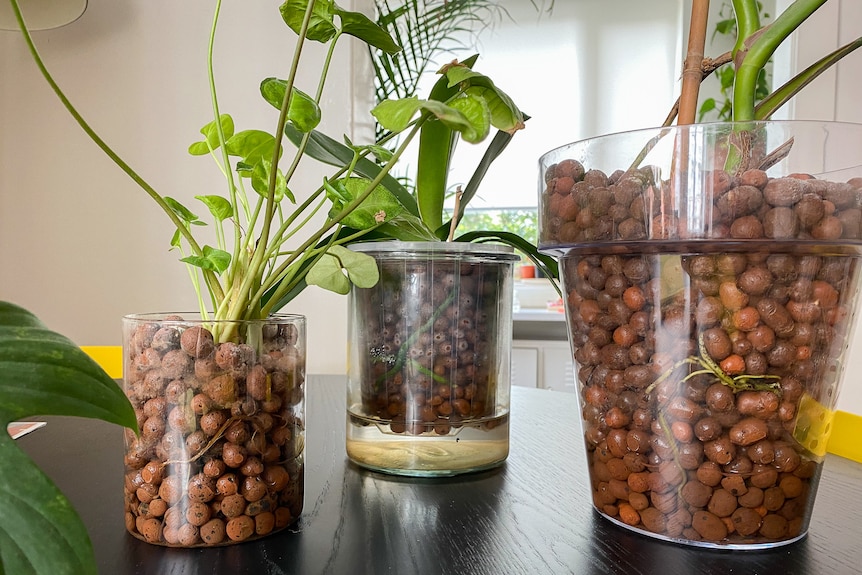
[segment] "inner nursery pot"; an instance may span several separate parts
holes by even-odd
[[[149,314],[126,316],[123,320],[124,342],[124,389],[136,412],[141,435],[125,434],[125,524],[131,534],[150,543],[176,547],[217,546],[255,539],[283,529],[298,519],[303,507],[304,437],[305,317],[297,315],[274,315],[262,321],[203,321],[197,313],[179,314]]]
[[[508,456],[512,321],[513,265],[519,259],[508,246],[451,242],[381,242],[350,246],[376,258],[381,280],[372,288],[352,288],[349,301],[349,351],[346,450],[350,459],[361,466],[382,472],[416,476],[446,476],[489,468],[501,464]]]
[[[806,535],[856,317],[862,221],[862,125],[813,122],[754,122],[746,124],[719,123],[637,131],[577,142],[548,152],[540,160],[540,248],[558,257],[575,366],[593,502],[598,512],[619,525],[653,537],[704,547],[751,549],[788,544]]]

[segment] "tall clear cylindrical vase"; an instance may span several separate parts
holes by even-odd
[[[303,508],[305,412],[304,393],[305,371],[305,317],[296,315],[275,315],[261,321],[210,321],[192,313],[131,315],[123,318],[124,346],[124,388],[137,414],[140,436],[125,433],[125,526],[133,536],[153,544],[177,547],[199,547],[225,545],[259,538],[283,529],[297,520]]]

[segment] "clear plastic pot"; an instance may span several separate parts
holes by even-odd
[[[594,506],[601,514],[624,527],[661,539],[707,547],[751,549],[791,543],[807,532],[857,312],[862,219],[862,125],[817,122],[768,122],[744,124],[710,124],[638,131],[577,142],[549,152],[540,159],[540,243],[543,250],[558,257],[565,294]]]

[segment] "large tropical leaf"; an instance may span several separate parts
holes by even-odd
[[[33,314],[13,304],[0,301],[0,425],[4,430],[11,421],[34,415],[67,415],[94,418],[136,429],[135,414],[121,388],[91,359],[70,340],[46,328]],[[96,574],[96,568],[91,544],[84,526],[69,502],[51,481],[6,433],[0,433],[0,573],[17,574]]]

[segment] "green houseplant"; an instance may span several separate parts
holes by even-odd
[[[122,390],[106,373],[69,339],[49,330],[31,313],[11,303],[0,302],[0,408],[0,462],[0,573],[97,573],[92,547],[84,526],[70,503],[5,432],[8,423],[30,416],[60,415],[96,418],[137,430],[134,411]]]
[[[540,245],[559,257],[577,375],[593,503],[598,512],[619,525],[650,536],[699,547],[753,549],[774,547],[800,540],[807,532],[858,301],[859,271],[858,248],[862,239],[861,126],[836,122],[765,121],[779,107],[825,69],[862,44],[861,38],[824,57],[755,104],[757,77],[773,53],[825,0],[797,0],[761,28],[756,1],[733,1],[738,39],[732,52],[713,60],[703,58],[707,2],[695,2],[681,98],[665,126],[580,141],[549,152],[541,159],[545,185],[541,192]],[[721,61],[734,63],[733,122],[695,124],[698,84]]]
[[[213,66],[213,47],[221,3],[216,1],[208,63],[213,120],[201,128],[202,139],[189,147],[190,154],[211,156],[226,179],[226,193],[195,196],[210,214],[214,239],[209,245],[194,233],[203,222],[188,205],[157,191],[104,141],[82,117],[51,76],[36,49],[16,0],[10,0],[28,47],[43,76],[84,131],[164,212],[176,228],[170,243],[188,267],[199,303],[198,317],[129,317],[125,331],[125,387],[142,432],[140,437],[126,435],[126,517],[128,530],[139,538],[158,544],[188,546],[217,544],[260,536],[291,523],[301,510],[303,433],[304,325],[302,318],[276,318],[276,325],[262,324],[311,283],[345,293],[350,285],[371,286],[378,280],[377,267],[371,257],[343,247],[362,238],[390,237],[437,240],[438,222],[425,223],[417,201],[389,172],[411,141],[431,119],[470,140],[483,140],[500,102],[506,103],[512,128],[520,119],[488,79],[462,66],[452,66],[459,82],[441,88],[453,102],[436,99],[383,104],[375,113],[396,132],[404,132],[404,141],[391,153],[378,144],[340,143],[315,131],[322,114],[320,104],[335,44],[347,34],[384,51],[397,52],[399,45],[363,14],[344,10],[329,0],[289,0],[280,6],[280,17],[297,35],[295,55],[283,79],[271,77],[260,83],[260,94],[276,111],[275,131],[236,130],[231,116],[219,109]],[[260,482],[268,485],[262,499],[241,501],[239,515],[208,511],[200,526],[175,517],[188,517],[190,489],[208,488],[226,472],[225,447],[232,445],[260,465]],[[293,187],[293,177],[304,156],[316,157],[336,166],[322,184],[302,196]],[[323,43],[326,53],[317,86],[305,93],[295,85],[305,43]],[[252,392],[255,371],[266,374],[262,389]],[[286,136],[296,146],[291,160],[282,144]],[[270,510],[262,512],[257,505],[253,514],[248,504],[264,501]],[[404,120],[411,109],[422,114],[416,121]],[[191,483],[175,486],[176,478],[194,476]],[[176,498],[164,486],[180,492]]]

